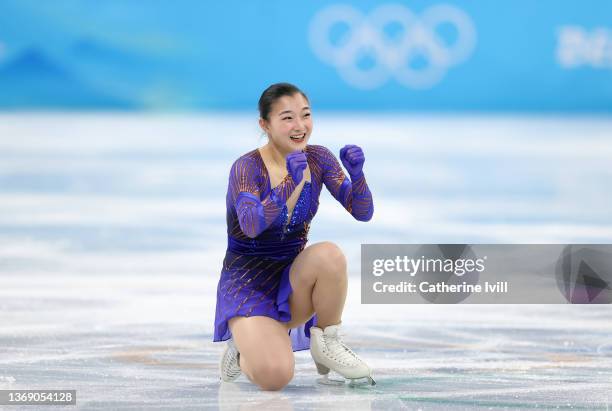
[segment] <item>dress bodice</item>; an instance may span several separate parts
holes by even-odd
[[[274,224],[274,225],[281,228],[281,236],[294,230],[296,226],[303,223],[307,219],[311,197],[311,181],[306,181],[303,186],[290,218],[288,222],[288,209],[286,203]]]

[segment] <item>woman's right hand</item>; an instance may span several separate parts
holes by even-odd
[[[307,161],[305,153],[302,151],[296,151],[289,154],[286,158],[286,166],[288,171],[296,185],[300,183],[303,177],[303,173],[307,166]]]

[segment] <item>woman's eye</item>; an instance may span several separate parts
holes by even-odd
[[[291,119],[291,117],[285,117],[287,118],[283,118],[283,120]]]
[[[309,117],[310,115],[310,113],[308,113],[303,116],[305,117]]]

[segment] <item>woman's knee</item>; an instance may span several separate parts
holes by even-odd
[[[319,261],[324,271],[332,274],[333,275],[346,275],[347,263],[346,257],[338,245],[332,242],[321,242],[319,249]]]
[[[235,317],[230,320],[230,327],[242,360],[246,368],[245,374],[255,383],[265,390],[278,390],[285,386],[293,377],[295,361],[290,339],[284,324],[268,317],[262,316],[254,316],[252,317]]]
[[[280,359],[276,358],[268,361],[262,358],[250,363],[249,366],[253,380],[262,390],[279,390],[286,386],[292,379],[294,375],[294,359]]]

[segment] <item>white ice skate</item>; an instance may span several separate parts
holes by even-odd
[[[366,378],[369,384],[376,385],[371,375],[371,370],[366,363],[357,356],[351,349],[346,346],[341,337],[344,335],[339,332],[340,324],[327,326],[324,330],[318,327],[310,327],[310,351],[318,372],[323,378],[317,381],[323,384],[344,384],[344,381],[339,381],[329,380],[328,376],[330,369],[341,375],[345,378],[351,380],[351,385],[354,385],[358,379]]]
[[[226,346],[220,361],[220,379],[226,382],[231,382],[237,379],[241,374],[241,369],[239,365],[239,358],[240,354],[234,344],[232,339],[229,339]]]

